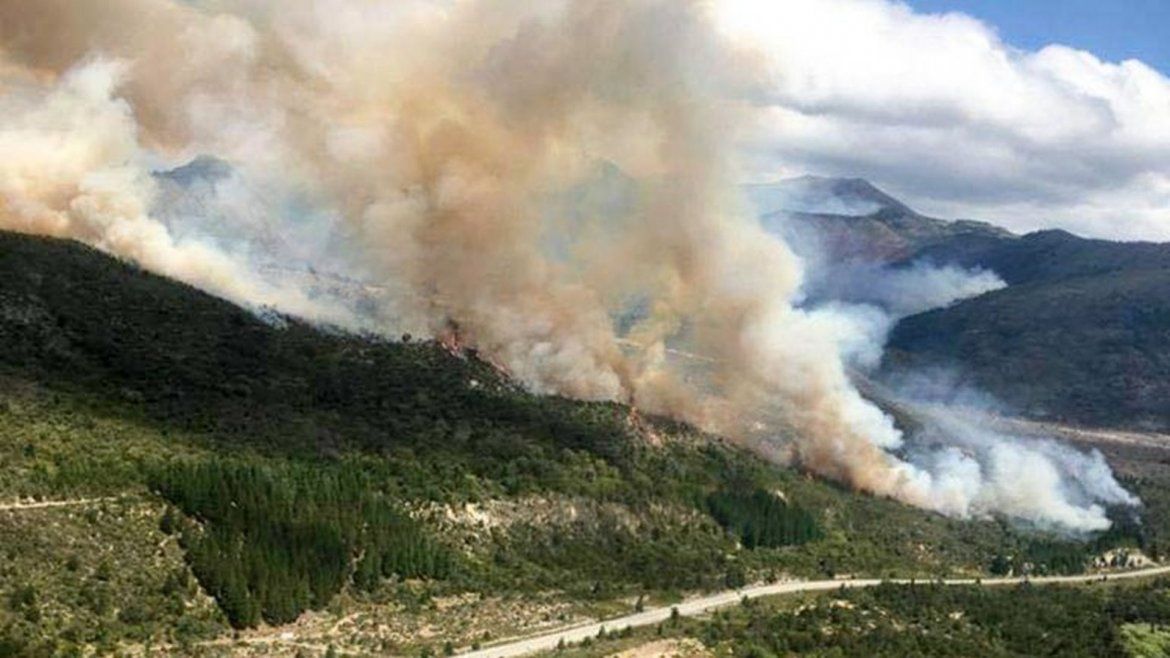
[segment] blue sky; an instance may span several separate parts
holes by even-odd
[[[1005,41],[1020,48],[1034,50],[1052,43],[1059,43],[1089,51],[1106,60],[1118,61],[1130,58],[1138,59],[1170,75],[1170,0],[907,0],[908,4],[919,11],[938,12],[956,10],[978,18],[996,27]]]

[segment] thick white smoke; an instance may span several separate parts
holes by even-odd
[[[894,404],[913,418],[916,429],[896,450],[919,489],[932,491],[934,509],[955,517],[979,517],[1001,514],[1048,529],[1087,531],[1109,528],[1106,506],[1136,506],[1140,502],[1120,486],[1099,451],[1081,452],[1052,440],[1020,437],[990,427],[1002,411],[991,396],[956,385],[952,372],[902,373],[892,391],[866,379],[866,373],[879,365],[887,333],[900,318],[1003,288],[1006,284],[993,272],[921,261],[893,264],[880,260],[880,250],[870,249],[842,255],[831,228],[792,213],[834,213],[862,222],[883,207],[875,201],[836,197],[822,186],[796,180],[792,184],[749,186],[748,191],[757,209],[766,216],[769,228],[785,238],[806,265],[801,304],[843,326],[842,356],[872,397]],[[910,215],[909,209],[892,209]],[[935,220],[918,218],[924,224]]]
[[[453,331],[537,391],[624,401],[721,431],[862,490],[952,514],[1001,513],[1083,530],[1102,527],[1098,503],[1112,500],[1095,487],[1059,506],[1020,507],[977,479],[965,505],[952,502],[953,478],[895,455],[904,440],[889,417],[862,396],[850,381],[848,359],[873,343],[856,314],[803,307],[800,259],[754,219],[735,184],[737,130],[760,95],[757,60],[713,30],[707,2],[670,0],[598,0],[425,2],[207,0],[192,4],[163,0],[0,0],[0,227],[76,238],[235,300],[352,327],[434,334]],[[704,381],[695,382],[667,356],[668,346],[707,357]],[[325,284],[310,267],[327,267],[333,275]],[[1063,475],[1046,490],[1059,496]]]
[[[930,485],[940,496],[936,508],[947,514],[964,517],[1003,514],[1049,529],[1086,531],[1103,530],[1110,526],[1105,506],[1136,506],[1140,502],[1119,484],[1099,451],[1082,452],[1052,440],[1016,436],[990,428],[986,410],[966,409],[947,404],[920,401],[913,404],[916,419],[924,424],[922,430],[905,449],[906,459],[930,475]]]
[[[824,269],[809,287],[809,295],[814,298],[833,299],[856,304],[866,304],[878,306],[888,312],[892,319],[897,319],[935,308],[943,307],[957,301],[1003,288],[1006,284],[993,272],[981,269],[968,269],[953,265],[937,265],[924,261],[916,261],[908,265],[895,267],[871,263],[847,263]]]
[[[46,85],[8,83],[0,100],[0,163],[0,228],[78,239],[134,261],[153,271],[198,284],[213,292],[245,304],[274,306],[316,320],[348,324],[353,319],[347,312],[308,300],[299,289],[280,289],[261,282],[225,249],[196,239],[180,240],[150,213],[159,189],[149,170],[160,162],[139,144],[139,132],[131,106],[114,91],[127,72],[125,63],[95,58],[81,63]]]

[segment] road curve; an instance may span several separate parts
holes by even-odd
[[[553,650],[562,642],[570,644],[598,636],[603,627],[608,632],[660,623],[672,617],[672,608],[677,608],[679,616],[694,616],[739,603],[744,598],[755,598],[794,593],[824,591],[842,588],[872,587],[885,582],[905,584],[913,582],[908,579],[854,579],[845,580],[790,581],[746,587],[738,590],[729,590],[685,601],[674,606],[656,608],[602,621],[563,628],[535,636],[516,639],[460,655],[470,658],[506,658]],[[1103,574],[1038,577],[1028,579],[1018,578],[995,578],[979,579],[979,583],[986,586],[996,586],[1018,584],[1026,580],[1033,584],[1063,584],[1101,581]],[[1149,577],[1170,573],[1170,565],[1109,574],[1107,580]],[[933,581],[919,579],[919,583],[940,582],[945,585],[969,585],[977,583],[976,579],[952,579]]]

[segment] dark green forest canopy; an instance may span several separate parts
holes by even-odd
[[[957,378],[959,384],[994,394],[1003,405],[1019,414],[1043,419],[1099,426],[1164,429],[1170,426],[1170,245],[1149,243],[1123,243],[1084,239],[1062,231],[1043,231],[1018,238],[952,239],[921,249],[912,259],[943,264],[952,263],[994,271],[1008,283],[1008,287],[903,319],[891,333],[884,366],[887,374],[938,369]]]
[[[360,471],[295,466],[278,469],[270,466],[224,460],[198,463],[173,463],[151,474],[151,485],[192,520],[182,524],[180,533],[193,572],[216,599],[234,627],[248,627],[262,620],[271,624],[292,622],[305,610],[323,608],[351,579],[358,588],[371,589],[383,578],[446,578],[450,573],[454,556],[427,533]]]

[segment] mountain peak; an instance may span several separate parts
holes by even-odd
[[[762,215],[780,211],[855,216],[867,216],[884,211],[904,215],[917,215],[912,209],[863,178],[843,178],[807,175],[766,184],[752,185],[746,187],[750,198]]]
[[[230,163],[215,157],[206,155],[199,155],[190,161],[173,169],[156,172],[155,176],[160,179],[170,181],[184,187],[189,186],[197,182],[216,183],[231,176],[234,171]]]

